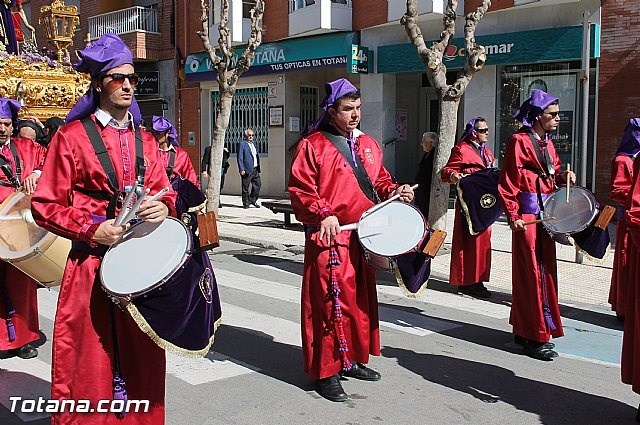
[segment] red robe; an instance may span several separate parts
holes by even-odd
[[[39,340],[39,326],[37,304],[37,283],[15,267],[4,261],[0,261],[0,269],[12,306],[16,313],[11,317],[15,328],[16,339],[10,342],[7,325],[7,312],[3,295],[0,291],[0,350],[7,350],[19,348],[28,343]],[[34,169],[41,169],[46,151],[42,146],[29,139],[19,138],[12,138],[10,143],[15,145],[21,168],[21,179],[24,180]],[[3,201],[16,190],[12,187],[0,185],[0,201]],[[11,165],[15,176],[16,168],[12,158],[6,158]],[[0,173],[0,180],[7,182],[4,173]]]
[[[150,407],[147,413],[128,413],[122,421],[113,413],[77,414],[53,414],[52,424],[164,424],[165,354],[148,336],[141,331],[130,316],[116,307],[103,290],[98,273],[102,257],[72,248],[69,256],[62,281],[54,327],[52,377],[52,399],[88,399],[94,408],[99,399],[111,400],[113,396],[112,380],[114,368],[112,313],[113,312],[119,344],[120,371],[125,381],[129,399],[149,400]],[[107,200],[96,199],[88,194],[99,192],[111,193],[106,176],[80,121],[74,121],[60,129],[52,139],[40,181],[32,200],[32,210],[38,224],[57,234],[77,242],[84,242],[97,247],[91,240],[100,219],[106,215]],[[133,129],[123,130],[98,125],[114,167],[121,190],[135,181],[135,143]],[[170,184],[160,159],[156,141],[149,133],[142,131],[146,170],[145,185],[152,195]],[[175,193],[171,190],[160,199],[172,210],[175,203]]]
[[[627,265],[628,257],[628,247],[629,241],[626,222],[624,218],[624,213],[629,206],[629,194],[633,180],[633,158],[627,155],[617,155],[614,159],[612,164],[610,198],[618,204],[618,217],[616,229],[616,241],[613,265],[610,291],[608,300],[617,316],[624,316],[626,295],[629,281]]]
[[[373,205],[360,188],[352,168],[328,139],[320,132],[315,132],[301,140],[292,164],[288,189],[297,219],[309,226],[316,226],[329,215],[335,215],[341,224],[356,223],[364,212]],[[329,296],[330,284],[328,262],[330,248],[325,239],[318,240],[319,231],[308,230],[306,235],[304,269],[302,286],[301,319],[304,370],[313,381],[337,374],[342,369],[337,336],[337,322],[333,321],[333,299]],[[375,284],[375,269],[367,264],[356,231],[341,231],[334,240],[340,263],[335,270],[340,289],[339,300],[343,316],[343,326],[348,350],[347,355],[352,362],[368,363],[369,355],[380,355],[380,343],[377,294]],[[377,142],[369,136],[361,133],[357,139],[356,150],[380,198],[385,199],[397,188],[388,172],[383,166],[382,153]]]
[[[515,334],[528,339],[540,342],[549,342],[550,336],[557,337],[564,336],[557,297],[557,274],[555,244],[542,224],[526,225],[526,230],[512,232],[512,303],[510,319]],[[523,211],[526,204],[521,196],[528,194],[535,199],[538,174],[532,170],[544,170],[536,155],[533,145],[527,133],[519,131],[508,140],[498,188],[506,217],[510,223],[520,218],[526,222],[537,219],[537,215]],[[552,141],[547,146],[556,177],[556,181],[560,181],[561,163]],[[540,178],[541,194],[551,194],[555,190],[552,178]],[[551,329],[544,316],[544,303],[545,293],[551,319],[556,330]]]
[[[171,149],[165,150],[159,150],[162,159],[162,163],[165,168],[168,166],[170,158],[170,150],[174,149],[176,153],[174,161],[174,166],[172,174],[170,178],[172,180],[177,175],[192,182],[195,186],[199,188],[199,182],[194,168],[187,152],[181,148],[173,145]]]
[[[466,286],[481,282],[489,281],[491,265],[491,227],[476,235],[471,235],[459,202],[456,202],[450,268],[450,285]],[[452,148],[448,162],[441,172],[441,179],[445,182],[452,183],[451,176],[456,173],[470,174],[486,168],[496,160],[490,150],[486,148],[487,166],[483,161],[477,150],[471,142],[461,141]]]
[[[640,183],[637,179],[640,175],[640,161],[635,160],[633,166],[633,181],[629,196],[629,208],[625,216],[629,238],[628,249],[628,283],[624,313],[625,317],[621,361],[621,374],[622,382],[631,385],[634,392],[640,394]]]

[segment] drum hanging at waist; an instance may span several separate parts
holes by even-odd
[[[138,325],[161,348],[181,355],[193,357],[206,355],[212,345],[215,331],[221,315],[220,302],[213,268],[206,252],[194,249],[192,232],[179,220],[170,217],[159,223],[140,222],[131,227],[116,244],[112,245],[106,253],[100,268],[100,276],[103,288],[109,296],[124,305]]]

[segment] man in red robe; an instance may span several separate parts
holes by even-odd
[[[132,54],[120,38],[112,34],[106,34],[79,52],[80,59],[75,68],[92,76],[91,88],[67,116],[67,123],[53,137],[38,187],[32,201],[32,209],[38,225],[73,241],[62,282],[54,328],[52,378],[52,400],[89,400],[94,409],[100,400],[124,399],[149,400],[147,412],[89,413],[67,412],[52,414],[52,424],[164,424],[165,354],[136,324],[128,314],[117,307],[102,288],[98,274],[102,258],[108,247],[118,240],[128,225],[114,226],[113,218],[118,212],[125,187],[133,185],[142,169],[140,162],[144,162],[144,184],[152,196],[169,185],[155,139],[147,132],[141,131],[142,152],[136,152],[136,127],[141,120],[132,92],[138,78],[134,71]],[[175,193],[170,191],[157,201],[144,202],[137,216],[152,222],[162,222],[175,205]],[[108,155],[104,162],[100,161],[85,129],[94,126],[101,137]],[[103,165],[109,159],[116,175],[108,176]],[[136,155],[143,156],[143,161],[136,161]]]
[[[398,186],[383,166],[382,155],[378,142],[356,128],[360,121],[360,93],[347,79],[339,79],[326,85],[327,96],[322,104],[325,112],[313,131],[299,142],[292,165],[288,189],[297,219],[306,225],[305,256],[302,289],[302,340],[304,369],[310,379],[315,380],[318,393],[331,401],[342,402],[348,398],[341,385],[339,373],[344,377],[375,381],[381,378],[379,373],[365,366],[371,355],[380,355],[380,345],[377,297],[375,283],[375,271],[367,262],[355,231],[340,231],[340,224],[356,223],[364,212],[375,204],[373,198],[386,199],[396,193],[401,195],[400,199],[407,202],[413,200],[413,190],[407,185]],[[360,167],[369,178],[368,195],[359,186],[354,167]]]
[[[36,282],[15,267],[0,260],[0,351],[8,351],[10,355],[14,355],[24,359],[35,358],[39,352],[31,343],[39,339],[39,326],[37,305]],[[6,171],[12,172],[7,176],[4,172],[0,172],[0,202],[16,192],[16,183],[22,186],[26,195],[32,195],[39,178],[46,151],[42,146],[29,139],[10,137],[21,106],[19,102],[12,99],[0,98],[0,165],[4,166]]]
[[[612,163],[610,198],[618,204],[617,212],[616,240],[609,299],[608,300],[619,321],[624,320],[626,297],[627,289],[629,285],[629,272],[627,267],[628,257],[628,248],[629,240],[625,218],[625,213],[629,206],[630,200],[629,195],[633,179],[633,163],[635,158],[640,150],[640,118],[632,118],[626,127],[619,147]]]
[[[152,121],[151,132],[157,141],[163,165],[167,171],[168,176],[171,181],[178,176],[184,179],[191,181],[195,186],[199,188],[199,184],[196,173],[189,156],[187,152],[178,146],[177,138],[178,134],[172,123],[164,117],[158,116],[153,116]]]
[[[482,283],[490,280],[491,258],[491,226],[475,235],[471,234],[461,207],[461,203],[457,201],[456,205],[452,243],[449,283],[458,287],[459,292],[482,298],[489,298],[491,294]],[[441,179],[445,182],[456,184],[466,175],[494,166],[495,160],[494,155],[486,146],[489,134],[489,128],[485,119],[480,116],[471,120],[467,124],[462,138],[452,149],[448,162],[441,172]]]
[[[557,356],[553,343],[549,342],[551,335],[555,338],[564,336],[560,315],[557,294],[557,277],[555,243],[541,223],[525,224],[537,219],[542,202],[555,191],[556,184],[565,183],[568,176],[575,182],[575,173],[561,170],[561,163],[551,137],[551,132],[556,130],[560,121],[558,99],[536,88],[513,117],[524,125],[508,140],[498,188],[504,211],[512,231],[512,302],[510,319],[513,329],[515,342],[522,345],[526,355],[536,359],[548,361]]]

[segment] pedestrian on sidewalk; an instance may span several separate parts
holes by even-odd
[[[461,202],[457,201],[455,208],[455,215],[452,242],[449,284],[457,287],[458,292],[480,298],[489,298],[492,294],[482,283],[489,281],[491,265],[491,226],[475,235],[470,233],[465,214],[462,210]],[[457,185],[463,177],[488,168],[494,167],[495,159],[493,154],[486,145],[489,135],[489,126],[484,117],[478,117],[470,120],[465,127],[465,131],[460,141],[453,147],[448,161],[441,173],[441,181]]]
[[[413,191],[409,185],[398,186],[383,165],[382,153],[377,141],[357,129],[361,116],[360,92],[347,80],[342,78],[325,85],[326,96],[322,104],[324,113],[312,132],[300,141],[293,160],[288,188],[296,218],[306,225],[305,255],[302,288],[302,342],[304,370],[315,383],[317,392],[331,401],[340,402],[348,399],[340,381],[347,378],[375,381],[382,379],[380,374],[366,366],[370,355],[380,356],[378,308],[374,268],[368,265],[356,231],[340,231],[340,225],[357,222],[364,211],[373,206],[378,199],[386,199],[395,194],[400,194],[400,199],[409,203],[413,198]],[[358,181],[369,180],[368,186],[362,188]],[[355,177],[359,172],[363,179]]]
[[[17,268],[4,261],[0,261],[0,351],[8,351],[10,355],[25,359],[35,358],[39,353],[32,343],[39,340],[39,327],[36,282]],[[14,125],[17,121],[18,115],[21,105],[16,99],[0,98],[0,164],[12,175],[12,179],[0,172],[0,201],[4,201],[18,190],[15,185],[21,185],[27,195],[31,195],[37,186],[46,152],[45,148],[28,138],[11,137]],[[2,243],[10,247],[14,243],[10,240]]]
[[[422,136],[420,145],[423,153],[418,169],[418,173],[414,181],[419,185],[415,193],[415,198],[414,202],[427,221],[429,217],[430,197],[433,169],[436,147],[438,143],[438,137],[437,133],[431,132],[425,132]]]
[[[241,174],[242,194],[242,200],[243,206],[246,210],[251,205],[257,208],[261,206],[257,203],[261,187],[260,170],[260,157],[257,146],[255,142],[255,133],[253,129],[249,128],[244,133],[244,137],[239,146],[237,156],[237,160],[240,176]]]
[[[564,335],[558,302],[557,271],[555,243],[541,223],[525,224],[537,219],[541,209],[540,203],[555,191],[556,184],[565,184],[568,178],[575,183],[575,173],[561,170],[562,165],[550,134],[557,129],[560,120],[559,99],[539,89],[534,89],[529,97],[515,113],[514,118],[522,123],[522,127],[507,141],[505,157],[501,171],[498,189],[504,211],[512,231],[512,302],[510,320],[514,334],[514,341],[523,346],[524,354],[539,360],[549,361],[558,356],[553,343],[549,342],[551,336],[557,338]]]
[[[619,321],[623,321],[629,283],[628,258],[628,249],[629,239],[625,217],[626,212],[630,205],[630,191],[633,180],[633,163],[640,150],[640,118],[632,118],[626,127],[619,147],[612,163],[610,190],[610,197],[617,205],[616,241],[612,272],[610,291],[608,300]]]

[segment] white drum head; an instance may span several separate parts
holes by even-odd
[[[376,254],[384,256],[398,256],[415,248],[424,237],[426,228],[424,218],[416,207],[402,202],[392,202],[377,210],[374,205],[372,214],[365,212],[358,224],[358,235],[361,243],[368,250]]]
[[[587,228],[597,215],[598,211],[597,201],[594,195],[588,190],[578,186],[572,186],[569,190],[569,202],[567,202],[567,191],[566,187],[560,188],[545,200],[542,215],[543,218],[554,218],[543,223],[544,227],[552,233],[563,234],[571,234],[579,232]]]
[[[16,260],[30,255],[45,242],[48,231],[36,225],[31,214],[31,197],[26,195],[22,192],[15,192],[5,199],[5,200],[0,206],[0,259],[7,260]]]
[[[101,265],[100,274],[103,287],[107,292],[117,296],[130,296],[134,297],[145,293],[160,285],[185,263],[188,257],[192,244],[190,232],[180,220],[169,217],[159,224],[144,221],[133,226],[126,232],[118,242],[111,246],[105,255]]]

